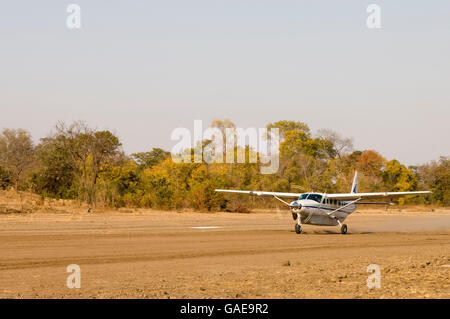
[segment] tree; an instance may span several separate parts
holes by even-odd
[[[101,195],[103,202],[115,207],[126,206],[140,206],[140,202],[143,194],[140,192],[139,185],[141,181],[141,169],[139,169],[137,164],[133,161],[124,159],[111,164],[100,173],[99,179],[100,189],[97,193]]]
[[[417,181],[414,174],[411,170],[407,168],[396,160],[391,160],[386,163],[386,167],[383,173],[383,179],[386,186],[390,189],[394,191],[412,191],[416,190],[417,185]]]
[[[0,188],[4,190],[10,186],[14,185],[12,184],[10,173],[7,170],[0,166]]]
[[[189,196],[192,206],[197,209],[206,209],[209,211],[214,207],[218,207],[224,200],[223,196],[221,196],[213,190],[215,189],[213,180],[210,175],[206,167],[206,165],[202,164],[192,171],[191,177],[189,182],[190,186],[190,196]]]
[[[143,152],[135,153],[131,154],[131,156],[137,163],[141,168],[150,168],[162,162],[170,156],[170,152],[164,151],[163,149],[159,148],[154,148],[149,152]]]
[[[32,162],[33,164],[34,146],[30,134],[26,131],[22,129],[4,129],[0,137],[0,162],[10,173],[15,185],[16,189],[18,189],[22,181],[23,174],[27,169],[31,168]]]
[[[283,121],[279,121],[272,123],[268,124],[266,127],[269,132],[271,128],[277,128],[279,129],[279,133],[280,141],[283,141],[285,137],[285,133],[289,131],[294,131],[294,130],[303,132],[305,137],[308,138],[310,137],[310,130],[309,126],[305,123],[297,121],[293,121],[281,120]]]
[[[251,148],[234,145],[232,152],[244,151],[245,163],[212,163],[204,159],[201,163],[174,163],[169,153],[159,148],[126,156],[123,152],[118,137],[109,131],[90,128],[83,122],[76,122],[68,126],[63,123],[57,124],[53,133],[43,138],[35,148],[29,134],[23,130],[4,130],[0,135],[0,190],[12,186],[23,189],[30,184],[32,190],[42,195],[60,198],[77,198],[91,204],[101,202],[114,207],[148,207],[162,209],[178,209],[188,207],[207,210],[224,209],[235,211],[245,211],[247,207],[277,207],[278,202],[250,196],[236,195],[227,208],[229,196],[213,191],[220,188],[275,191],[280,192],[307,192],[313,190],[331,193],[348,192],[352,183],[354,171],[359,170],[360,192],[409,191],[418,189],[433,190],[431,195],[406,200],[415,203],[429,203],[432,199],[435,204],[450,205],[450,157],[445,157],[421,166],[407,167],[395,160],[388,161],[376,151],[371,150],[351,152],[351,141],[330,130],[321,130],[314,137],[305,123],[293,121],[280,121],[268,124],[267,129],[279,128],[281,140],[280,147],[279,170],[273,174],[261,174],[262,154]],[[235,127],[231,120],[215,120],[210,124],[225,135],[226,129]],[[207,147],[211,147],[215,138],[202,141],[204,153]],[[187,148],[185,152],[193,158],[193,148]],[[251,157],[258,160],[254,163],[248,162]]]
[[[77,186],[73,169],[73,166],[70,160],[69,154],[65,149],[60,146],[60,142],[58,141],[61,137],[55,138],[42,138],[40,144],[37,145],[36,150],[36,156],[38,163],[38,169],[33,173],[32,180],[33,190],[43,195],[59,198],[76,198],[78,194]]]
[[[81,188],[81,192],[89,204],[93,204],[95,200],[95,193],[97,181],[99,175],[113,159],[115,156],[120,155],[120,148],[121,144],[116,136],[107,130],[103,131],[97,131],[88,127],[84,122],[76,122],[67,127],[64,123],[57,124],[55,134],[47,139],[56,144],[56,148],[61,149],[65,156]]]
[[[436,203],[448,206],[450,205],[450,157],[442,157],[437,161],[433,161],[430,163],[417,167],[416,169],[419,180],[420,185],[422,189],[428,190],[432,191],[431,197]]]
[[[290,157],[304,153],[304,145],[308,138],[304,131],[295,129],[296,130],[291,130],[283,132],[283,142],[280,143],[280,155]]]
[[[226,135],[226,129],[229,128],[234,128],[236,127],[234,123],[228,119],[220,120],[221,119],[216,119],[212,121],[210,125],[211,128],[218,128],[222,133],[223,137],[227,136]]]
[[[367,150],[362,153],[357,164],[360,171],[362,171],[365,175],[370,176],[381,176],[385,165],[386,159],[377,152],[373,150]]]
[[[353,142],[351,138],[345,138],[336,132],[333,131],[329,129],[320,129],[317,134],[319,138],[330,141],[337,156],[340,158],[342,154],[351,152],[353,149]]]
[[[227,119],[222,120],[216,119],[211,122],[210,127],[219,129],[222,135],[222,156],[219,154],[215,154],[216,148],[215,150],[216,145],[214,140],[207,140],[203,141],[203,149],[204,159],[209,157],[209,159],[216,158],[221,159],[222,162],[226,162],[227,140],[227,129],[232,129],[231,133],[234,139],[227,142],[231,143],[232,140],[234,144],[232,148],[232,152],[233,159],[235,154],[234,147],[237,143],[236,130],[236,126],[231,120]]]

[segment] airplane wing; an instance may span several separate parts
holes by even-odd
[[[235,193],[252,195],[256,196],[271,197],[292,198],[297,198],[301,195],[303,194],[299,193],[292,193],[274,192],[254,191],[233,190],[219,189],[215,189],[216,192],[231,193]]]
[[[414,191],[412,192],[390,192],[368,193],[348,193],[326,194],[327,198],[346,201],[347,200],[355,200],[389,198],[399,197],[404,196],[412,195],[431,194],[431,191]],[[219,189],[215,189],[216,192],[231,193],[246,194],[256,196],[269,197],[292,198],[297,198],[303,193],[290,193],[276,192],[254,191],[235,190]]]
[[[414,191],[412,192],[390,192],[368,193],[349,193],[327,194],[326,197],[331,199],[342,200],[346,200],[367,199],[372,199],[387,198],[400,197],[405,196],[412,195],[431,194],[431,191]]]

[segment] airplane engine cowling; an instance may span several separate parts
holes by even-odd
[[[289,204],[291,205],[289,205],[292,211],[292,212],[296,213],[299,213],[302,207],[302,206],[298,201],[294,201]]]

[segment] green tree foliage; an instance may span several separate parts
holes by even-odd
[[[428,189],[432,190],[431,198],[434,203],[443,205],[450,206],[450,157],[441,157],[438,161],[434,161],[428,164],[423,165],[415,168],[419,179],[419,183],[421,184],[421,188]]]
[[[31,179],[34,191],[45,196],[60,198],[76,198],[78,195],[78,185],[75,179],[75,176],[73,168],[71,164],[69,154],[62,148],[57,140],[61,138],[61,136],[53,138],[42,138],[41,143],[37,146],[36,151],[38,162],[38,167],[33,173]]]
[[[95,198],[99,174],[113,161],[115,156],[119,155],[121,145],[118,138],[109,131],[99,131],[91,129],[84,122],[76,122],[67,127],[64,123],[59,123],[56,127],[56,132],[43,140],[42,145],[47,149],[42,152],[41,160],[44,164],[47,160],[47,172],[58,171],[66,173],[68,168],[75,178],[77,186],[77,196],[91,204],[95,203]],[[50,176],[44,171],[42,175],[38,175],[35,179],[39,185],[42,177],[44,180]],[[52,158],[57,158],[59,162],[59,167],[54,168],[52,162],[48,163]],[[69,176],[64,174],[56,178],[64,178],[64,182],[68,182]],[[52,193],[60,194],[62,192],[53,190]],[[73,180],[69,183],[73,186]]]
[[[4,190],[13,185],[13,183],[11,179],[11,175],[6,169],[1,166],[0,167],[0,189],[2,189]]]
[[[306,138],[311,136],[310,135],[310,130],[309,126],[305,123],[296,121],[281,120],[273,123],[268,124],[266,127],[269,132],[272,128],[278,128],[281,141],[283,141],[285,137],[285,133],[291,131],[300,131],[304,133]]]
[[[160,163],[166,159],[170,156],[170,152],[164,151],[163,149],[159,148],[154,148],[149,152],[143,152],[135,153],[131,154],[131,157],[138,163],[141,168],[150,168]]]

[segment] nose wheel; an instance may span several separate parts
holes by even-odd
[[[296,223],[295,226],[295,231],[297,234],[301,234],[302,230],[302,228],[300,224]]]

